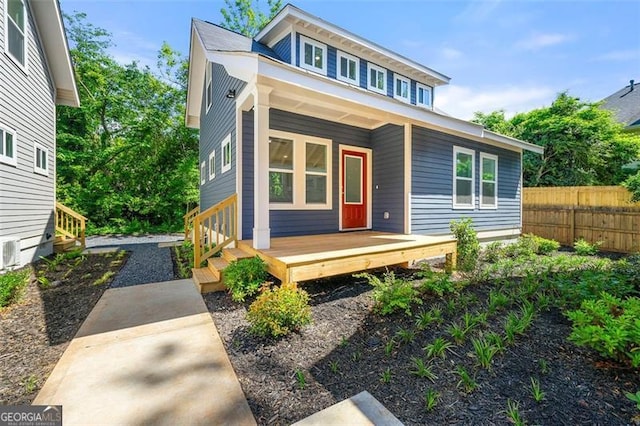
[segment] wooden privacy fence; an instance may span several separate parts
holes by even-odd
[[[532,233],[547,238],[555,239],[564,245],[572,245],[576,239],[583,238],[590,242],[602,242],[601,250],[630,253],[640,251],[640,205],[632,202],[630,193],[623,187],[559,187],[555,188],[525,188],[523,192],[523,233]]]

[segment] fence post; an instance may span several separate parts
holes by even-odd
[[[575,240],[575,206],[571,206],[569,212],[569,238],[568,245],[572,246]]]

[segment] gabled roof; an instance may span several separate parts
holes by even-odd
[[[56,92],[55,104],[78,107],[80,102],[76,84],[74,71],[70,55],[60,7],[57,0],[30,0],[29,5],[33,15]]]
[[[603,100],[602,108],[612,111],[617,121],[623,124],[626,128],[630,128],[640,126],[640,83],[635,83],[632,79],[629,84]]]
[[[249,52],[262,54],[280,60],[281,59],[272,49],[254,40],[239,33],[234,32],[212,23],[193,18],[193,26],[198,33],[201,41],[204,47],[207,51],[234,52]]]

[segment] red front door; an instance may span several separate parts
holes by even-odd
[[[367,228],[367,154],[362,152],[343,150],[341,156],[341,168],[342,172],[341,193],[342,226],[342,230],[362,228]]]

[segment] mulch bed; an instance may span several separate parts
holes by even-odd
[[[528,424],[563,425],[587,424],[614,425],[637,424],[638,411],[623,393],[640,390],[639,372],[609,363],[588,349],[577,347],[567,340],[570,330],[570,323],[557,309],[538,312],[531,328],[503,353],[495,355],[491,371],[477,368],[470,339],[448,351],[446,359],[436,359],[433,364],[437,379],[433,382],[412,374],[414,356],[425,358],[424,346],[440,335],[449,338],[446,327],[463,316],[464,308],[444,314],[444,323],[416,333],[414,342],[397,346],[389,357],[385,352],[385,344],[401,329],[415,329],[415,320],[403,313],[382,317],[372,312],[371,287],[362,280],[347,276],[307,283],[302,287],[311,294],[313,324],[276,342],[249,335],[245,315],[248,304],[234,304],[226,293],[208,294],[204,297],[258,424],[290,424],[358,393],[367,390],[406,425],[443,424],[511,424],[506,414],[508,400],[518,401],[520,414]],[[490,284],[466,287],[461,296],[473,301],[466,309],[479,310],[489,291]],[[478,388],[468,394],[459,386],[455,366],[463,366],[475,375]],[[429,387],[442,395],[436,406],[430,413],[425,409],[424,394]],[[503,311],[496,314],[481,331],[500,330],[507,312]],[[538,380],[546,396],[542,402],[535,402],[531,393],[531,377]],[[444,306],[443,301],[427,300],[421,308],[428,309],[434,302]],[[386,384],[380,379],[388,369],[392,379]],[[297,377],[297,371],[304,373],[304,384]]]
[[[71,340],[98,300],[107,288],[115,275],[122,267],[126,261],[128,254],[89,254],[79,258],[62,261],[53,271],[43,260],[33,266],[34,271],[22,297],[18,302],[0,310],[0,394],[0,405],[11,405],[30,404],[48,377]],[[35,277],[43,272],[52,285],[48,288],[42,290]]]

